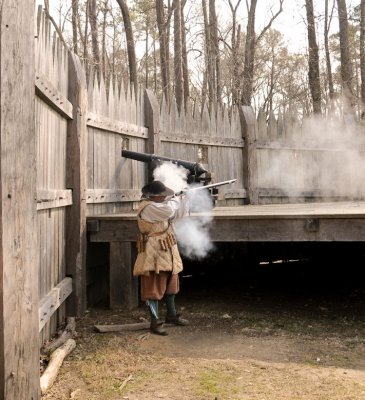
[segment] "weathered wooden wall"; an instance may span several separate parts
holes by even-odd
[[[251,129],[249,135],[251,139],[250,153],[251,163],[250,171],[251,177],[250,190],[254,192],[255,203],[259,204],[304,202],[309,201],[332,201],[358,199],[364,199],[365,193],[362,182],[365,178],[365,142],[363,133],[360,125],[348,122],[336,115],[331,115],[326,118],[312,117],[300,121],[295,113],[268,117],[259,111],[255,130]]]
[[[123,80],[110,80],[107,90],[103,77],[100,81],[91,71],[88,86],[88,112],[87,121],[88,133],[87,162],[87,214],[96,214],[132,210],[133,203],[140,200],[140,188],[145,182],[145,166],[139,162],[125,163],[121,156],[122,145],[134,151],[144,152],[149,130],[145,127],[143,93],[136,95],[129,87],[125,87]]]
[[[71,279],[66,277],[65,245],[66,241],[66,223],[65,219],[66,207],[72,204],[72,191],[66,187],[66,169],[67,121],[72,118],[72,105],[68,99],[68,50],[52,32],[50,24],[43,13],[39,12],[38,17],[36,46],[35,51],[35,107],[37,154],[37,220],[38,228],[34,235],[38,234],[39,268],[38,272],[39,286],[39,326],[41,343],[55,333],[58,326],[65,318],[65,298],[72,292]]]
[[[207,170],[213,174],[213,182],[223,181],[235,178],[238,180],[233,187],[221,187],[218,205],[229,205],[242,204],[246,196],[244,177],[243,153],[244,143],[240,122],[238,108],[233,108],[229,116],[227,108],[219,107],[210,113],[205,106],[201,112],[196,111],[194,115],[190,107],[179,115],[175,102],[169,107],[163,101],[160,113],[160,129],[154,144],[160,154],[172,158],[200,162]]]
[[[8,400],[28,399],[35,400],[39,398],[39,359],[38,336],[38,281],[37,277],[38,265],[37,232],[35,199],[36,195],[36,146],[34,120],[34,27],[33,23],[34,9],[34,2],[30,0],[18,2],[3,0],[0,9],[0,61],[1,65],[0,84],[0,194],[0,222],[1,226],[0,245],[0,398]]]

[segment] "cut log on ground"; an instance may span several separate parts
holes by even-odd
[[[48,389],[52,386],[56,378],[60,368],[65,358],[69,354],[75,349],[76,343],[74,339],[69,339],[65,344],[54,351],[51,355],[49,363],[46,369],[42,375],[40,379],[40,383],[41,391],[42,395],[46,393]]]

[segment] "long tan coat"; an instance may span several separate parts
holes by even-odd
[[[172,226],[169,220],[158,222],[149,222],[142,219],[141,216],[143,209],[154,202],[146,200],[141,203],[137,213],[137,218],[138,228],[140,232],[137,245],[138,249],[138,253],[133,272],[135,276],[144,275],[149,275],[150,270],[158,274],[161,271],[172,271],[173,274],[177,274],[182,271],[183,265],[176,242]]]

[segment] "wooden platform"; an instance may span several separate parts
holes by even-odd
[[[365,202],[349,203],[323,203],[283,204],[252,206],[251,205],[227,208],[215,208],[209,217],[212,217],[210,233],[212,241],[219,242],[352,242],[365,242]],[[136,213],[88,216],[88,234],[90,242],[109,242],[109,276],[110,288],[109,295],[111,308],[127,307],[131,308],[138,305],[138,283],[136,278],[132,276],[132,272],[135,256],[135,243],[137,232]],[[207,217],[207,214],[193,214],[189,218],[196,218]]]
[[[232,242],[239,241],[268,241],[272,242],[279,241],[365,241],[365,202],[340,202],[338,203],[313,203],[291,204],[252,205],[233,207],[216,207],[211,214],[212,220],[210,232],[212,241]],[[134,242],[137,234],[136,214],[123,214],[88,216],[88,224],[89,238],[91,242]],[[192,213],[189,218],[197,218],[205,217],[209,215]]]

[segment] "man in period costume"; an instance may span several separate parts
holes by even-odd
[[[175,296],[179,291],[179,278],[178,273],[182,271],[183,267],[173,228],[173,223],[187,214],[188,208],[188,201],[187,196],[175,196],[174,191],[167,187],[160,181],[156,180],[142,188],[142,201],[137,212],[137,218],[139,233],[137,244],[138,255],[134,267],[134,276],[141,276],[141,300],[146,302],[151,316],[151,323],[150,328],[151,332],[160,335],[168,335],[159,316],[158,308],[159,300],[164,299],[166,303],[167,313],[165,322],[177,325],[186,325],[187,321],[176,313],[175,302]]]

